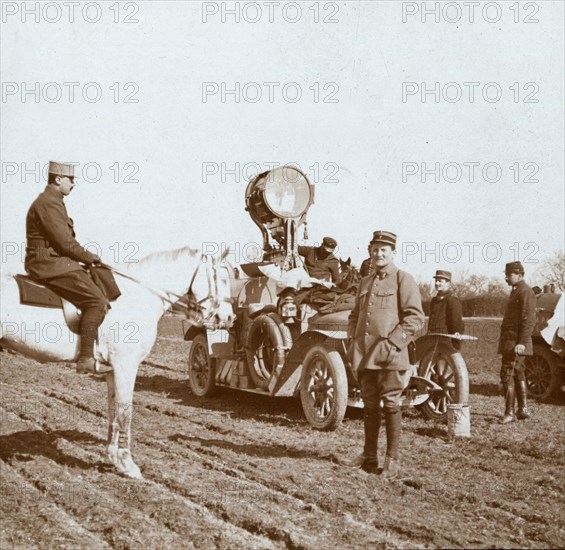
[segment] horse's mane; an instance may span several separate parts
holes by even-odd
[[[169,262],[170,261],[174,261],[183,255],[187,254],[192,257],[196,256],[200,253],[197,249],[193,249],[187,246],[181,248],[165,251],[159,251],[151,253],[136,262],[131,262],[125,265],[129,267],[134,266],[138,266],[143,269]]]

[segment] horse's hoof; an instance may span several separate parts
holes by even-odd
[[[138,466],[136,469],[125,472],[124,473],[125,476],[131,478],[131,479],[142,480],[144,479]]]

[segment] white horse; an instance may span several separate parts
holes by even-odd
[[[160,318],[183,294],[190,293],[198,305],[199,323],[215,321],[229,326],[233,320],[233,310],[230,298],[229,265],[224,262],[226,254],[219,258],[204,256],[195,250],[186,247],[177,250],[154,253],[137,262],[118,266],[122,274],[116,274],[116,281],[122,294],[112,305],[99,331],[99,340],[95,355],[98,360],[112,365],[114,372],[107,375],[108,400],[108,457],[120,472],[132,478],[142,479],[141,471],[131,456],[130,443],[133,393],[138,367],[151,351],[157,336],[157,325]],[[62,310],[21,305],[17,284],[12,275],[2,275],[0,291],[0,316],[1,321],[0,346],[12,349],[41,362],[77,361],[79,346],[78,338],[65,324]]]

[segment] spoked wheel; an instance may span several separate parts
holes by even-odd
[[[348,386],[345,366],[339,352],[334,350],[329,350],[320,345],[315,345],[307,353],[304,360],[300,388],[300,396],[304,413],[310,425],[317,429],[327,431],[333,431],[339,426],[345,414],[347,406]]]
[[[441,349],[430,350],[421,360],[418,375],[430,380],[440,386],[441,390],[433,391],[430,396],[423,404],[419,406],[424,417],[430,420],[434,420],[443,421],[447,419],[447,409],[449,405],[455,402],[456,394],[456,386],[455,367],[452,363],[451,357]]]
[[[189,354],[188,364],[189,382],[192,393],[198,397],[211,396],[215,391],[215,371],[212,360],[209,356],[207,340],[205,334],[199,334],[193,339]]]
[[[560,385],[561,381],[561,373],[558,364],[557,357],[549,350],[541,346],[535,345],[533,350],[534,355],[526,357],[525,364],[525,369],[528,388],[528,394],[532,397],[541,400],[546,399],[556,392]]]

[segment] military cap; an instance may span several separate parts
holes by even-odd
[[[326,236],[326,237],[323,238],[322,245],[331,248],[336,248],[337,246],[337,241],[331,237]]]
[[[452,275],[451,272],[443,270],[437,270],[435,276],[432,278],[437,279],[444,279],[450,282],[451,282]]]
[[[515,273],[524,274],[525,272],[524,268],[521,262],[519,261],[514,261],[516,262],[511,262],[506,264],[505,269],[505,273],[509,274],[510,273]]]
[[[54,175],[63,177],[76,178],[75,171],[75,166],[72,164],[68,164],[50,161],[48,170],[49,174],[53,174]]]
[[[376,243],[381,243],[389,245],[396,248],[396,243],[397,237],[394,233],[386,231],[375,231],[371,240],[371,244]]]

